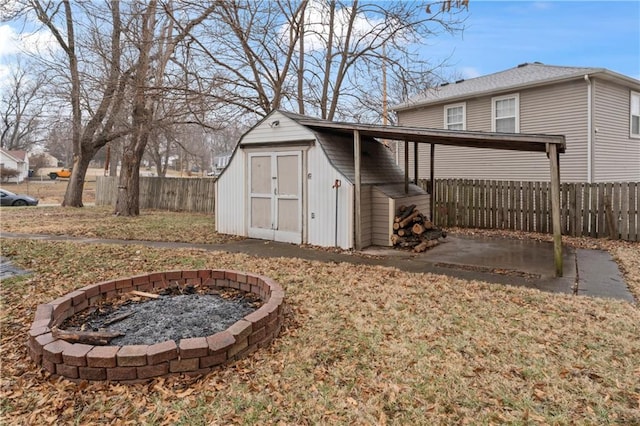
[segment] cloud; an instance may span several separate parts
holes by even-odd
[[[328,2],[317,0],[311,0],[308,4],[305,10],[305,36],[304,38],[305,48],[308,52],[313,51],[321,51],[327,48],[327,43],[329,31],[328,18],[330,12]],[[351,10],[348,6],[335,9],[333,34],[334,38],[333,45],[344,45]],[[359,13],[354,20],[353,25],[352,40],[356,40],[360,38],[366,38],[374,28],[379,28],[384,22],[380,19],[373,19],[367,16],[363,13]],[[289,28],[286,24],[280,30],[285,38],[288,38]]]
[[[9,25],[0,25],[0,60],[8,61],[8,58],[14,55],[25,54],[30,54],[42,56],[50,56],[52,51],[58,48],[57,42],[51,33],[45,30],[39,30],[31,32],[26,31],[21,33],[16,32],[14,28]]]
[[[463,67],[459,69],[465,79],[469,79],[478,77],[482,75],[482,74],[477,68],[473,67]]]
[[[0,25],[0,58],[18,53],[20,51],[19,46],[20,45],[19,36],[14,30],[13,28],[8,25]]]

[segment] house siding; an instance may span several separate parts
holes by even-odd
[[[593,139],[593,152],[594,156],[593,169],[593,176],[594,182],[632,181],[640,181],[640,139],[630,138],[630,89],[614,83],[600,79],[593,79],[595,97],[593,119],[594,130]]]
[[[8,178],[7,177],[6,182],[19,183],[28,178],[29,163],[27,154],[23,151],[10,151],[0,150],[0,163],[6,168],[15,170],[19,173],[16,177]],[[24,156],[24,159],[20,158]]]
[[[561,180],[566,181],[586,181],[587,86],[585,81],[578,80],[514,92],[500,93],[502,94],[519,93],[520,113],[520,133],[555,134],[566,135],[567,152],[561,156]],[[435,149],[435,178],[442,178],[544,181],[549,181],[549,162],[544,154],[537,153],[454,147],[438,145]],[[491,100],[496,94],[466,100],[466,118],[467,130],[480,131],[491,131]],[[400,111],[398,117],[401,125],[443,128],[444,103],[412,111]],[[429,145],[421,145],[419,149],[419,178],[429,178]],[[404,162],[404,144],[400,143],[398,147],[398,162],[402,167]],[[413,146],[409,143],[410,174],[413,178]]]

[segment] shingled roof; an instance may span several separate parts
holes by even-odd
[[[498,94],[526,87],[556,83],[562,81],[582,78],[586,75],[592,75],[597,74],[608,79],[623,80],[634,85],[640,85],[640,81],[602,68],[555,66],[535,62],[522,64],[507,70],[467,80],[460,80],[454,83],[445,83],[434,88],[430,88],[406,102],[391,108],[397,111],[413,108],[418,106],[456,101],[460,99],[490,94]]]

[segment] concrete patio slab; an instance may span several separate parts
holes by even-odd
[[[388,266],[412,273],[433,273],[451,276],[466,280],[475,280],[531,288],[549,292],[619,299],[635,303],[634,298],[628,289],[619,268],[607,252],[596,250],[575,249],[564,246],[563,251],[563,277],[554,277],[553,244],[548,242],[474,236],[450,235],[437,246],[423,253],[416,254],[412,252],[384,247],[371,247],[359,252],[347,252],[253,239],[247,239],[220,244],[200,244],[142,241],[99,239],[61,236],[2,233],[0,237],[66,241],[81,243],[133,245],[143,245],[160,248],[196,248],[211,251],[222,251],[247,254],[259,257],[288,257],[327,262]]]

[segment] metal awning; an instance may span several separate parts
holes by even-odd
[[[558,135],[529,134],[515,133],[495,133],[472,131],[460,131],[402,126],[389,126],[336,122],[332,122],[306,117],[308,118],[296,118],[297,122],[307,127],[318,130],[343,134],[352,134],[356,129],[362,136],[401,141],[478,148],[539,152],[547,152],[547,144],[554,144],[558,153],[564,153],[566,148],[564,136]]]
[[[431,144],[431,183],[434,179],[433,173],[434,149],[435,145],[444,145],[485,149],[508,150],[545,153],[549,159],[550,170],[553,237],[554,243],[554,263],[556,276],[562,276],[563,268],[560,216],[560,181],[559,154],[566,151],[565,137],[561,135],[527,134],[517,133],[495,133],[472,131],[459,131],[402,126],[388,126],[327,121],[303,116],[296,116],[295,120],[300,124],[312,129],[324,132],[340,134],[352,134],[354,139],[355,193],[355,249],[362,249],[361,193],[360,168],[361,170],[360,140],[362,136],[388,140],[402,141],[405,145],[405,187],[408,187],[408,142],[414,143],[415,168],[417,177],[417,143]]]

